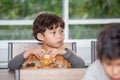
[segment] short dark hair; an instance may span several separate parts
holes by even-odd
[[[102,62],[102,59],[106,59],[104,58],[111,60],[118,58],[120,58],[120,23],[109,23],[111,24],[107,24],[100,32],[97,38],[97,46],[96,44],[97,48],[97,54],[98,60],[99,58]]]
[[[44,33],[46,30],[47,29],[52,30],[53,28],[57,28],[59,26],[64,29],[64,27],[65,23],[64,23],[63,19],[55,14],[51,13],[43,13],[39,14],[36,18],[33,23],[33,37],[34,35],[35,39],[40,40],[37,38],[37,34],[40,33],[44,35]]]

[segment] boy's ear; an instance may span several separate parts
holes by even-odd
[[[44,38],[43,34],[39,33],[38,32],[37,37],[38,39],[42,41],[44,40]]]

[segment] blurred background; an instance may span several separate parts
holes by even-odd
[[[32,33],[32,24],[36,16],[41,12],[49,12],[54,13],[58,15],[64,19],[65,23],[65,41],[73,41],[77,43],[77,53],[83,58],[86,63],[86,65],[89,65],[91,61],[91,41],[95,41],[97,36],[99,32],[104,26],[105,24],[114,22],[119,23],[120,23],[120,0],[0,0],[0,45],[1,43],[0,50],[0,67],[7,66],[8,58],[8,42],[13,42],[18,41],[18,42],[22,41],[25,42],[30,42],[37,41],[33,38]]]

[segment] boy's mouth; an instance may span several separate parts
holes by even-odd
[[[56,43],[62,44],[63,42],[64,41],[59,41]]]
[[[120,78],[112,78],[112,80],[120,80]]]

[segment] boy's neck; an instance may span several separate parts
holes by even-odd
[[[50,49],[65,49],[67,47],[63,46],[59,47],[58,48],[46,46],[47,45],[42,45],[42,48],[47,51]]]
[[[47,46],[43,44],[42,47],[44,50],[48,51],[50,49],[57,49],[49,46]]]

